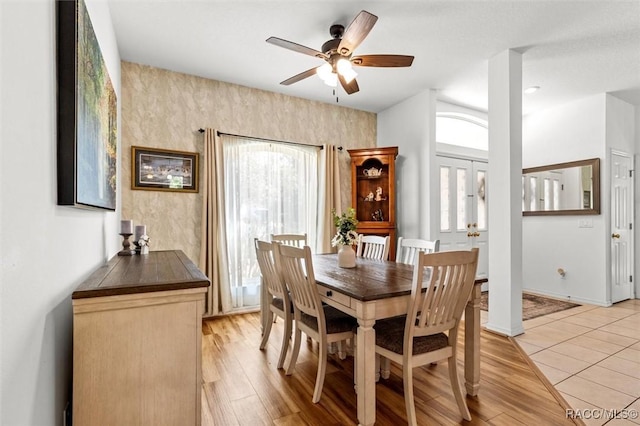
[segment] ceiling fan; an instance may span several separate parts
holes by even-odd
[[[359,91],[359,87],[355,79],[357,74],[351,66],[378,67],[410,67],[413,61],[414,56],[381,54],[353,56],[353,52],[367,36],[377,21],[378,17],[366,11],[362,10],[346,28],[342,25],[336,24],[330,27],[330,32],[332,39],[324,43],[320,51],[286,40],[275,37],[269,37],[266,41],[274,45],[319,58],[323,59],[327,62],[320,66],[312,68],[285,80],[279,84],[290,85],[316,74],[328,85],[336,88],[338,80],[348,95]]]

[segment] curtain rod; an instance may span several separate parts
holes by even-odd
[[[252,139],[268,142],[288,144],[295,145],[313,147],[319,148],[320,150],[324,149],[322,145],[314,145],[298,143],[294,142],[282,141],[270,139],[240,135],[227,133],[216,131],[218,136],[224,135]],[[340,146],[336,148],[341,152],[344,148]],[[204,129],[201,128],[197,130],[201,133],[204,133]]]

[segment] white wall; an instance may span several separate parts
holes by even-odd
[[[430,200],[430,184],[434,179],[433,174],[435,159],[435,91],[427,90],[377,114],[377,147],[398,146],[399,153],[396,162],[396,211],[397,235],[409,238],[419,238],[430,239],[430,222],[433,218]]]
[[[559,297],[569,297],[577,301],[605,305],[607,301],[607,276],[606,259],[608,251],[604,236],[608,226],[604,214],[590,216],[523,216],[523,289]],[[525,116],[523,122],[523,168],[598,157],[604,164],[605,154],[605,94],[600,94]],[[580,219],[588,219],[593,227],[583,228],[578,227]],[[557,272],[558,267],[568,272],[563,280]],[[601,204],[603,211],[609,207],[603,196]]]
[[[13,1],[3,0],[0,4],[0,34],[1,46],[0,69],[1,113],[0,174],[3,184],[0,188],[1,201],[0,274],[2,293],[0,299],[1,361],[1,389],[0,424],[7,426],[20,425],[61,425],[63,411],[71,391],[72,333],[71,293],[94,269],[118,251],[118,213],[81,210],[56,206],[56,137],[55,2],[51,0]],[[90,0],[88,7],[116,92],[120,94],[119,58],[107,3],[96,0]]]

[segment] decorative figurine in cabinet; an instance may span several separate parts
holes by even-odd
[[[390,236],[390,247],[389,256],[390,260],[395,260],[396,231],[395,214],[395,159],[398,153],[398,147],[382,147],[380,148],[372,148],[348,150],[351,158],[352,188],[352,205],[355,209],[358,221],[357,232],[366,235]]]

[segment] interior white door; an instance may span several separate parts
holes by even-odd
[[[633,200],[633,184],[630,170],[632,169],[631,157],[623,154],[613,152],[611,156],[611,297],[613,303],[631,298],[632,281],[633,275],[632,240],[633,216],[632,212]]]
[[[488,240],[489,236],[488,223],[487,162],[437,156],[439,187],[439,196],[436,202],[437,221],[438,227],[436,238],[440,239],[440,251],[468,250],[477,246],[480,250],[477,277],[488,277]]]
[[[473,231],[473,240],[472,247],[479,247],[479,253],[478,268],[476,274],[478,278],[488,278],[488,240],[489,236],[488,227],[488,195],[487,190],[488,164],[485,162],[473,161],[473,171],[472,200],[473,218],[472,227],[476,227]]]

